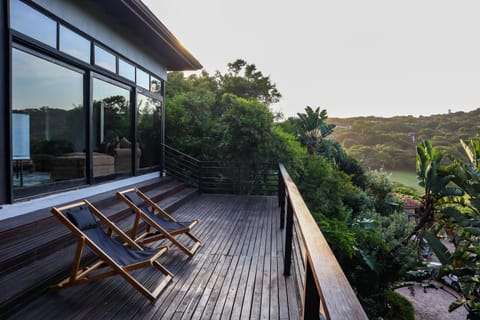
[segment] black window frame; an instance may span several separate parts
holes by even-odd
[[[92,55],[93,55],[93,59],[92,64],[95,66],[114,74],[118,75],[118,55],[110,49],[100,43],[96,41],[93,41],[93,47],[94,49]],[[98,48],[112,55],[114,59],[114,71],[111,70],[101,66],[102,65],[97,64],[97,57],[95,48]]]
[[[130,85],[101,74],[95,72],[91,72],[90,77],[92,85],[89,99],[91,102],[91,107],[92,117],[89,119],[91,124],[90,129],[90,135],[92,136],[94,123],[93,122],[93,83],[94,79],[100,80],[129,91],[130,115],[130,134],[132,141],[136,138],[132,131],[136,124],[132,120],[136,111],[136,99],[132,101],[132,96],[135,88]],[[110,176],[104,177],[93,177],[93,166],[91,168],[91,177],[92,184],[96,184],[104,182],[113,181],[120,179],[125,178],[131,177],[136,175],[135,170],[135,165],[134,161],[131,161],[131,168],[130,173],[114,173],[115,177],[114,179],[110,179]],[[89,157],[90,162],[93,165],[93,154],[94,142],[91,136],[90,145],[90,150]],[[136,144],[132,143],[131,150],[132,158],[134,158],[134,148]]]
[[[66,54],[74,59],[78,59],[78,60],[88,64],[92,64],[92,52],[91,54],[92,46],[92,40],[79,33],[68,26],[59,22],[57,24],[58,28],[57,33],[57,43],[58,47],[57,50],[62,53]],[[61,41],[61,31],[62,27],[88,41],[89,44],[88,61],[86,61],[80,58],[66,52],[61,49],[62,42]]]
[[[43,15],[52,20],[56,24],[55,29],[56,29],[55,42],[56,42],[54,46],[50,46],[50,45],[40,40],[34,38],[20,31],[13,28],[11,19],[10,14],[11,5],[10,4],[12,0],[8,0],[8,9],[7,13],[8,19],[8,26],[10,30],[14,30],[19,33],[41,44],[50,48],[58,49],[59,44],[58,43],[59,20],[53,16],[46,10],[37,4],[30,0],[15,0],[22,3]]]
[[[10,177],[10,187],[13,201],[22,200],[32,198],[58,191],[64,191],[72,188],[76,188],[88,185],[88,179],[87,175],[83,178],[69,180],[56,182],[46,185],[41,185],[28,188],[28,190],[20,191],[15,191],[13,184],[13,161],[11,157],[9,157]],[[84,121],[87,121],[88,107],[85,103],[85,95],[86,89],[85,87],[87,72],[81,68],[77,68],[67,63],[23,45],[12,41],[10,49],[10,55],[12,56],[13,49],[19,50],[25,53],[67,69],[82,74],[82,83],[83,105],[85,118]],[[9,80],[10,86],[10,103],[8,109],[8,122],[10,123],[9,142],[10,156],[13,148],[13,143],[11,137],[11,129],[12,127],[11,120],[13,112],[13,97],[12,86],[11,86],[13,78],[13,60],[11,57],[11,72]],[[87,132],[86,131],[85,140],[85,146],[88,146]],[[88,156],[86,153],[86,160]]]
[[[137,87],[136,94],[141,94],[148,97],[153,99],[157,99],[161,100],[161,115],[162,113],[161,122],[161,142],[161,146],[159,146],[160,158],[160,163],[157,165],[141,168],[136,169],[136,173],[143,174],[156,171],[162,171],[164,166],[163,161],[164,154],[162,150],[163,150],[163,146],[165,142],[165,98],[162,91],[164,87],[164,80],[160,79],[161,85],[162,88],[160,92],[153,92],[142,87]],[[137,110],[137,95],[135,95],[135,143],[137,143],[138,131],[136,118]]]
[[[5,54],[8,62],[5,76],[8,80],[3,88],[7,93],[4,113],[7,117],[4,121],[4,156],[0,162],[0,168],[5,167],[4,183],[0,187],[0,203],[13,203],[33,198],[39,198],[48,194],[66,191],[72,188],[89,187],[102,182],[93,179],[93,143],[92,139],[93,105],[93,79],[97,78],[130,90],[131,136],[133,141],[137,142],[137,124],[136,120],[137,108],[137,93],[162,101],[161,145],[158,150],[164,150],[163,145],[165,141],[165,79],[152,72],[123,55],[47,10],[31,0],[18,0],[29,6],[50,18],[56,22],[56,48],[44,43],[10,27],[10,0],[0,0],[0,4],[4,4],[5,12],[5,32],[7,36],[5,40],[6,46]],[[11,132],[12,102],[12,51],[14,47],[38,57],[83,74],[83,103],[85,110],[86,149],[86,183],[70,186],[68,182],[59,182],[55,184],[57,187],[32,194],[26,197],[15,197],[13,187],[13,169]],[[60,50],[59,47],[60,25],[65,27],[90,41],[90,63],[86,62]],[[130,80],[119,75],[119,58],[135,67],[135,79],[139,68],[149,76],[149,87],[145,88]],[[115,73],[96,65],[94,61],[94,50],[96,44],[103,49],[113,54],[116,62]],[[131,174],[125,175],[129,177],[157,171],[161,173],[164,167],[164,153],[161,151],[161,163],[152,167],[136,168],[135,153],[132,151],[132,167]],[[161,82],[161,92],[151,92],[150,87],[150,80],[153,76]],[[0,142],[0,151],[3,146]],[[135,144],[131,144],[133,149]]]

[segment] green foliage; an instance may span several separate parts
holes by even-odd
[[[410,244],[400,250],[393,256],[389,254],[390,247],[397,242],[412,230],[413,225],[403,213],[394,213],[387,217],[381,215],[373,211],[360,214],[352,225],[355,236],[357,246],[354,254],[351,259],[340,260],[345,273],[348,277],[352,285],[356,288],[359,298],[367,313],[370,317],[383,315],[388,311],[383,292],[404,275],[406,271],[417,264],[415,243]],[[376,225],[376,228],[366,227],[365,221],[371,226]]]
[[[326,110],[321,110],[318,106],[314,111],[309,105],[305,109],[305,113],[298,113],[298,120],[296,123],[296,129],[299,134],[300,140],[303,145],[307,147],[307,150],[310,155],[312,155],[318,150],[320,142],[326,137],[332,133],[335,125],[326,123],[327,118],[328,118]]]
[[[398,320],[414,320],[415,318],[414,310],[413,306],[406,298],[399,294],[393,291],[385,291],[385,301],[388,308],[384,316],[385,319]]]
[[[312,213],[323,234],[327,240],[332,250],[335,254],[338,260],[342,260],[349,259],[353,256],[356,245],[356,238],[354,233],[349,227],[345,220],[340,220],[333,218],[328,218],[321,214],[317,213]]]
[[[342,155],[336,161],[339,169],[349,175],[353,184],[357,186],[363,190],[365,190],[367,185],[367,178],[363,169],[359,162],[354,158],[346,154],[343,150]]]
[[[401,196],[407,197],[414,200],[420,201],[421,196],[419,191],[415,188],[409,187],[410,186],[399,185],[395,185],[394,190],[395,193]]]
[[[225,75],[218,72],[212,77],[205,71],[200,74],[187,77],[181,72],[175,72],[169,73],[168,89],[166,95],[166,141],[169,145],[197,158],[209,160],[230,159],[241,157],[238,160],[248,157],[248,152],[253,150],[257,160],[262,157],[271,157],[275,160],[275,155],[266,149],[272,137],[271,132],[274,117],[267,105],[278,101],[281,95],[269,78],[263,75],[253,64],[249,64],[241,59],[229,64],[229,70]]]
[[[333,135],[336,140],[343,144],[349,154],[360,160],[365,168],[377,169],[382,168],[392,170],[404,170],[413,171],[415,167],[415,147],[418,141],[429,139],[437,148],[447,151],[457,158],[464,158],[463,148],[457,143],[461,139],[467,139],[479,137],[477,125],[480,114],[480,109],[469,112],[461,112],[438,115],[434,115],[427,117],[399,116],[390,118],[368,117],[359,117],[342,119],[330,118],[329,121],[338,124]],[[376,147],[383,146],[390,148],[385,157],[382,153],[386,153],[384,147]],[[389,162],[388,153],[392,153]]]
[[[238,161],[261,162],[266,151],[271,135],[273,120],[273,115],[266,106],[254,100],[249,100],[230,94],[225,94],[222,98],[222,103],[226,109],[218,123],[218,132],[220,136],[220,146],[219,150],[225,159]]]
[[[280,95],[272,82],[252,65],[242,60],[238,60],[230,64],[227,74],[216,73],[213,77],[205,72],[187,77],[182,73],[170,73],[166,101],[166,136],[168,144],[188,154],[201,159],[230,160],[239,161],[251,170],[256,170],[255,163],[267,161],[279,161],[284,164],[300,190],[307,204],[350,281],[370,315],[380,315],[384,301],[383,292],[393,281],[397,280],[415,255],[411,253],[412,247],[401,248],[395,257],[388,254],[392,245],[412,229],[405,216],[380,208],[389,206],[392,187],[386,176],[376,181],[372,177],[368,178],[357,160],[350,156],[337,141],[324,138],[332,134],[335,125],[327,123],[327,111],[306,107],[306,113],[279,123],[274,124],[274,116],[268,108],[269,104],[278,101]],[[386,154],[392,153],[387,147]],[[369,130],[367,125],[362,130]]]
[[[294,135],[284,131],[281,126],[275,125],[273,128],[269,147],[268,148],[270,153],[276,156],[279,162],[285,165],[288,169],[288,171],[293,180],[297,180],[301,173],[304,172],[304,162],[306,155],[306,150],[301,145]]]
[[[409,221],[407,216],[402,212],[393,213],[389,216],[385,216],[373,211],[367,211],[358,216],[357,221],[375,221],[378,225],[375,230],[376,236],[386,243],[384,248],[388,251],[382,253],[382,255],[386,255],[390,249],[392,247],[401,239],[407,236],[413,228],[415,223],[413,221]],[[397,265],[397,273],[394,277],[399,277],[417,263],[416,254],[417,247],[415,243],[410,243],[410,244],[400,249],[395,256],[392,257],[392,263]]]
[[[417,148],[417,173],[420,185],[424,188],[419,223],[415,226],[411,235],[416,234],[426,239],[434,252],[443,265],[440,275],[449,274],[454,274],[458,276],[463,296],[448,307],[450,311],[462,306],[466,307],[469,312],[469,319],[480,319],[480,274],[479,270],[480,260],[480,202],[478,201],[480,193],[480,175],[478,169],[478,155],[480,155],[480,141],[472,140],[468,142],[460,141],[465,151],[468,161],[461,160],[450,154],[448,158],[445,150],[433,147],[431,141],[424,141]],[[454,243],[455,249],[453,253],[449,251],[438,236],[446,230],[450,240]],[[465,192],[467,197],[462,196]]]
[[[205,73],[200,76],[193,75],[187,78],[185,78],[183,73],[174,72],[169,74],[169,78],[166,102],[166,143],[191,155],[203,159],[207,159],[212,157],[216,152],[215,148],[216,142],[216,122],[214,118],[213,110],[217,104],[215,91],[211,90],[213,80]]]
[[[275,84],[272,83],[269,76],[264,76],[262,72],[257,70],[255,64],[249,64],[240,58],[235,61],[228,64],[228,72],[222,75],[217,71],[216,78],[218,79],[219,87],[219,95],[222,96],[226,93],[230,93],[242,98],[249,99],[253,99],[268,106],[269,105],[278,102],[281,97],[281,95],[276,88]]]
[[[389,215],[394,212],[400,209],[400,205],[398,201],[395,197],[393,193],[393,188],[394,186],[390,179],[390,175],[386,172],[382,170],[372,170],[367,172],[367,188],[368,192],[373,198],[374,206],[376,211],[384,215]]]
[[[370,201],[364,191],[353,185],[348,175],[337,168],[334,164],[323,157],[316,155],[306,159],[304,165],[304,171],[302,175],[298,180],[297,185],[310,209],[313,212],[320,212],[329,218],[335,218],[341,220],[352,214],[354,216],[366,209],[370,207]]]
[[[452,262],[452,257],[450,253],[443,243],[435,236],[432,234],[428,232],[424,232],[423,236],[428,242],[433,251],[442,264],[451,264]]]

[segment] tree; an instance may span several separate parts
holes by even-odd
[[[300,141],[307,147],[307,150],[310,155],[313,155],[318,148],[322,139],[326,137],[332,133],[335,126],[334,124],[327,124],[326,121],[328,117],[326,110],[322,110],[318,106],[314,111],[309,105],[305,109],[305,113],[297,113],[299,120],[298,124],[299,126]]]
[[[261,161],[268,145],[268,142],[271,136],[273,121],[273,115],[266,106],[259,102],[238,97],[232,94],[225,94],[222,99],[222,103],[226,108],[226,110],[220,119],[218,125],[218,131],[221,145],[220,149],[225,159],[251,163]]]
[[[231,121],[230,125],[235,123],[232,118],[227,120],[232,113],[232,102],[237,101],[234,97],[242,98],[245,103],[250,104],[254,103],[263,105],[262,109],[269,114],[266,128],[271,128],[273,124],[273,116],[268,108],[268,104],[276,102],[280,99],[281,95],[268,76],[264,76],[261,71],[257,70],[254,64],[250,64],[240,59],[227,65],[229,70],[225,75],[217,71],[213,77],[205,71],[199,74],[194,74],[187,77],[181,72],[173,72],[169,73],[168,89],[166,93],[166,143],[190,155],[204,160],[213,159],[233,159],[238,156],[243,157],[236,149],[238,145],[228,145],[226,138],[231,137],[229,141],[233,143],[242,137],[229,135],[233,128],[227,130],[226,121]],[[246,131],[265,119],[259,119],[250,123],[241,123],[245,127],[241,130]],[[257,143],[255,140],[251,140],[252,151]],[[262,139],[270,138],[271,134],[263,135]],[[237,127],[235,135],[240,132]]]
[[[436,237],[436,233],[432,234],[429,240],[432,244],[432,248],[439,257],[443,265],[442,274],[456,274],[459,278],[463,296],[449,306],[450,312],[461,306],[465,306],[469,313],[469,319],[480,319],[480,237],[480,174],[479,170],[480,162],[480,141],[472,139],[468,143],[462,140],[461,143],[469,161],[463,161],[457,158],[453,159],[452,173],[455,175],[454,182],[466,193],[467,197],[455,199],[450,205],[443,208],[444,223],[455,222],[455,232],[451,239],[455,246],[455,250],[452,255]]]
[[[451,174],[451,168],[444,163],[445,156],[445,152],[434,148],[429,140],[425,140],[417,146],[417,156],[416,161],[417,173],[417,177],[420,186],[424,187],[424,192],[420,209],[418,213],[419,217],[418,222],[410,234],[406,237],[390,251],[393,253],[408,242],[415,234],[420,242],[426,229],[433,227],[435,220],[435,215],[439,212],[442,205],[449,202],[449,198],[463,195],[463,191],[455,185],[453,183],[455,176]]]
[[[373,200],[375,210],[380,214],[386,216],[390,215],[399,209],[398,201],[393,194],[393,188],[394,186],[390,179],[388,173],[382,170],[367,171],[367,189],[369,194]]]
[[[166,106],[166,142],[174,148],[178,148],[190,155],[204,159],[215,156],[215,148],[211,148],[216,144],[215,139],[216,135],[215,130],[216,123],[212,113],[212,109],[215,104],[215,94],[204,88],[200,87],[196,87],[191,90],[183,93],[178,93],[167,101]]]
[[[244,60],[238,59],[235,61],[228,64],[228,72],[223,75],[217,71],[216,76],[219,86],[219,97],[222,97],[224,93],[229,93],[245,99],[254,99],[268,106],[279,101],[281,96],[274,83],[272,83],[269,76],[264,76],[262,72],[257,70],[256,66],[253,64],[249,64]]]

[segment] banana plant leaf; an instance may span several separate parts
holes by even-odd
[[[426,239],[430,246],[432,250],[438,258],[442,264],[443,265],[453,264],[452,263],[452,256],[448,250],[443,244],[434,234],[427,232],[425,232],[423,236]]]
[[[465,228],[464,229],[464,230],[469,232],[473,234],[473,235],[480,236],[480,228],[474,227],[467,227]]]
[[[451,207],[445,207],[447,208],[443,208],[441,211],[444,215],[453,219],[454,219],[457,224],[463,227],[465,227],[469,225],[470,224],[470,220],[463,216],[458,209]]]

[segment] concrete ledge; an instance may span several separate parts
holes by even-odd
[[[143,175],[91,186],[81,187],[83,188],[58,193],[45,196],[40,198],[17,202],[12,204],[7,204],[0,206],[0,221],[10,218],[22,215],[39,210],[52,207],[57,205],[82,199],[94,196],[98,194],[153,179],[161,177],[159,172],[154,172]]]

